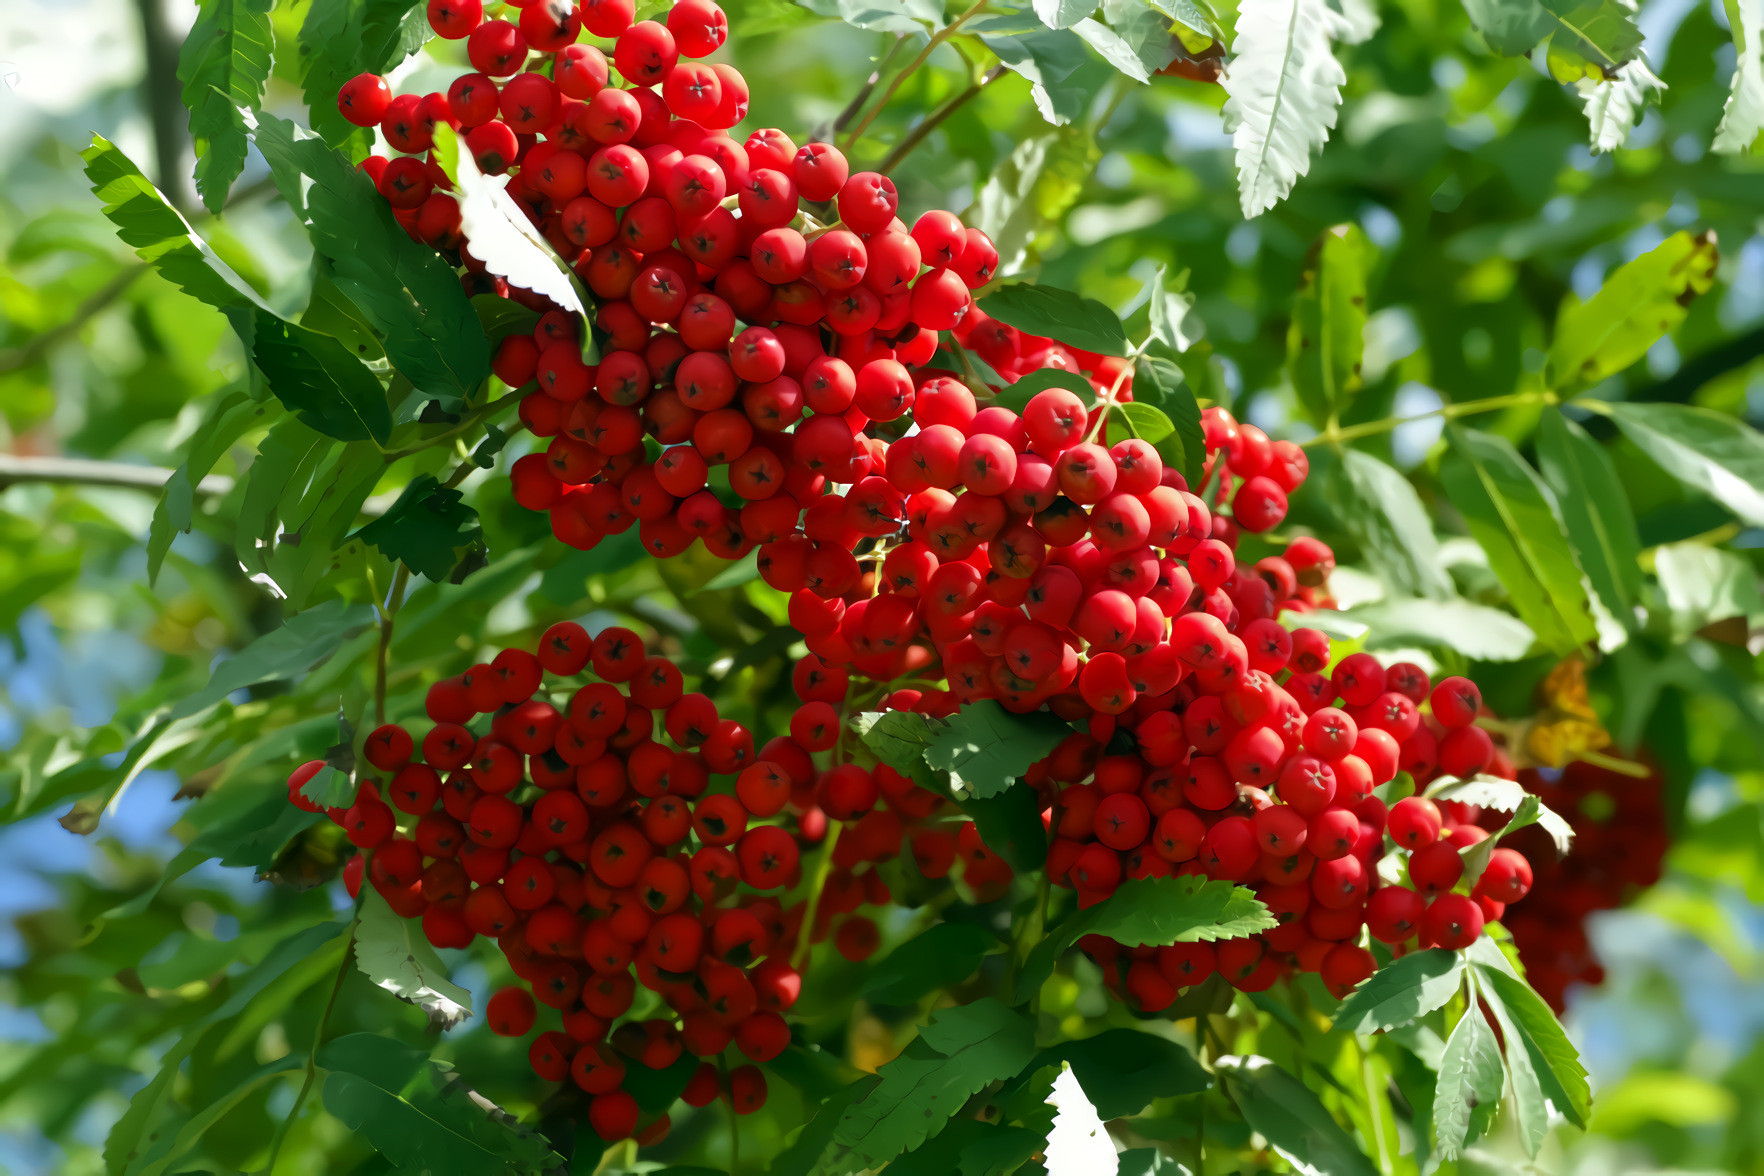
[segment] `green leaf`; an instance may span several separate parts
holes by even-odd
[[[1203,336],[1202,324],[1192,315],[1196,297],[1186,290],[1189,271],[1183,270],[1172,282],[1167,275],[1167,267],[1161,264],[1155,268],[1146,286],[1148,296],[1147,305],[1150,339],[1177,353],[1184,352]]]
[[[1571,295],[1559,315],[1544,377],[1551,387],[1566,392],[1594,385],[1637,362],[1658,340],[1682,322],[1692,301],[1712,286],[1719,257],[1713,232],[1679,231],[1650,252],[1618,268],[1591,301],[1581,303]]]
[[[1176,469],[1192,488],[1199,485],[1206,454],[1204,431],[1201,424],[1201,409],[1194,392],[1177,365],[1163,358],[1143,355],[1136,360],[1133,387],[1135,402],[1152,405],[1160,409],[1173,426],[1173,431],[1155,445],[1166,466]]]
[[[1401,648],[1417,645],[1454,650],[1473,660],[1512,661],[1525,657],[1535,645],[1535,635],[1527,625],[1501,610],[1462,599],[1399,598],[1381,601],[1344,610],[1330,619],[1336,624],[1362,624],[1369,630],[1365,639],[1368,648]]]
[[[304,1054],[291,1053],[256,1068],[182,1123],[176,1132],[161,1132],[152,1146],[125,1170],[125,1176],[162,1176],[172,1164],[190,1152],[206,1132],[268,1080],[303,1067],[306,1059]]]
[[[91,146],[81,153],[92,189],[104,206],[104,215],[117,227],[118,236],[178,288],[210,306],[265,306],[255,292],[223,261],[123,152],[101,136],[94,135]]]
[[[865,745],[885,764],[925,786],[933,786],[924,762],[935,731],[924,716],[911,712],[897,710],[882,712],[861,712],[851,720],[851,727]]]
[[[493,294],[472,295],[471,303],[487,336],[493,344],[508,336],[532,333],[540,316],[536,311],[510,299]]]
[[[1537,444],[1540,471],[1556,496],[1574,554],[1605,609],[1630,629],[1636,625],[1633,606],[1641,591],[1640,544],[1635,521],[1622,483],[1609,454],[1578,425],[1558,410],[1543,412]]]
[[[1344,449],[1338,462],[1329,465],[1322,488],[1337,520],[1366,555],[1366,562],[1397,594],[1446,599],[1454,594],[1454,586],[1439,557],[1439,547],[1427,510],[1408,478],[1384,461],[1357,449]]]
[[[459,208],[461,234],[474,244],[473,254],[489,274],[505,278],[510,286],[540,294],[577,316],[582,361],[588,365],[600,363],[595,331],[590,320],[593,303],[581,280],[506,189],[504,181],[485,174],[478,166],[473,151],[460,151],[460,139],[451,126],[443,122],[435,124],[434,155],[452,183]]]
[[[1617,0],[1464,0],[1464,7],[1473,24],[1495,52],[1510,56],[1527,54],[1547,37],[1553,49],[1571,52],[1609,73],[1633,56],[1642,39],[1631,10]]]
[[[757,563],[757,550],[732,563],[707,581],[699,591],[718,591],[739,586],[757,580],[760,575]]]
[[[1044,120],[1055,125],[1064,125],[1082,118],[1096,96],[1116,75],[1114,70],[1093,60],[1084,39],[1071,29],[1048,29],[1031,12],[1019,11],[986,16],[966,22],[962,32],[976,36],[1008,68],[1031,83],[1031,97]]]
[[[685,1053],[669,1066],[656,1070],[641,1064],[628,1065],[623,1088],[630,1092],[643,1110],[651,1113],[665,1110],[676,1101],[696,1070],[700,1059]]]
[[[1122,402],[1113,405],[1110,410],[1111,417],[1117,419],[1124,425],[1129,436],[1143,440],[1155,446],[1175,433],[1175,427],[1166,414],[1149,404],[1137,402]]]
[[[798,0],[804,7],[822,16],[841,20],[857,28],[908,35],[925,32],[926,24],[934,29],[942,26],[943,6],[938,0]]]
[[[1692,541],[1655,548],[1655,571],[1675,632],[1686,636],[1718,621],[1738,617],[1750,621],[1764,613],[1757,575],[1749,561],[1733,552]]]
[[[262,308],[229,308],[228,316],[247,345],[271,392],[313,430],[344,441],[370,439],[383,444],[390,438],[392,419],[385,392],[376,376],[335,338],[287,321]]]
[[[1547,649],[1564,656],[1595,640],[1596,634],[1581,573],[1570,551],[1553,495],[1507,440],[1498,436],[1455,427],[1451,428],[1452,453],[1441,466],[1441,477],[1453,504],[1464,517],[1518,613]]]
[[[877,1070],[878,1083],[842,1113],[832,1137],[840,1163],[875,1168],[927,1140],[976,1093],[991,1083],[1017,1074],[1034,1056],[1034,1033],[1029,1021],[993,997],[986,997],[967,1005],[938,1010],[901,1055]]]
[[[1141,55],[1140,47],[1101,22],[1087,16],[1070,27],[1107,62],[1121,73],[1140,83],[1149,82],[1151,73]],[[1053,0],[1059,3],[1070,3],[1072,0]]]
[[[1091,14],[1097,6],[1092,0],[1032,0],[1031,6],[1037,17],[1050,28],[1057,29],[1070,28]]]
[[[1095,135],[1079,125],[1049,127],[1044,133],[1025,135],[994,169],[978,193],[971,223],[989,235],[999,254],[997,273],[1016,273],[1025,266],[1032,248],[1052,229],[1056,227],[1082,195],[1102,154]]]
[[[189,128],[198,160],[195,174],[197,188],[210,212],[220,212],[231,185],[241,173],[247,152],[247,130],[241,108],[254,111],[260,106],[271,68],[273,33],[270,15],[274,0],[210,0],[203,4],[180,52],[177,74],[183,85],[183,102],[190,112]]]
[[[1251,891],[1223,880],[1208,880],[1191,874],[1161,878],[1128,879],[1108,898],[1068,917],[1030,951],[1019,978],[1018,998],[1025,1001],[1034,995],[1052,974],[1060,957],[1085,934],[1106,935],[1127,946],[1156,945],[1234,938],[1273,928],[1277,921]]]
[[[421,1008],[428,1014],[432,1030],[445,1031],[471,1015],[471,993],[453,983],[418,923],[397,916],[376,889],[369,886],[359,911],[354,955],[357,967],[369,980],[405,1002]]]
[[[1444,1005],[1462,985],[1465,963],[1461,954],[1443,949],[1430,949],[1411,953],[1387,964],[1359,986],[1338,1008],[1334,1015],[1335,1027],[1349,1032],[1368,1033],[1387,1030],[1403,1025]]]
[[[1020,414],[1034,396],[1050,388],[1063,388],[1072,392],[1088,405],[1095,398],[1095,391],[1086,377],[1079,373],[1059,368],[1044,368],[1028,373],[1006,387],[988,405],[1003,407]]]
[[[1502,835],[1533,823],[1541,824],[1553,839],[1559,852],[1565,855],[1569,850],[1574,835],[1572,827],[1566,820],[1542,804],[1535,795],[1528,792],[1517,782],[1490,775],[1480,775],[1464,779],[1441,777],[1428,787],[1425,795],[1430,799],[1455,801],[1463,804],[1515,814],[1506,827],[1484,840],[1491,851]]]
[[[998,1176],[1015,1171],[1042,1147],[1043,1139],[1036,1133],[1023,1127],[992,1124],[969,1118],[955,1118],[919,1147],[896,1158],[886,1169],[889,1176]]]
[[[966,705],[932,730],[923,762],[933,770],[946,772],[953,790],[982,799],[997,796],[1074,732],[1070,726],[1049,713],[1017,714],[988,699]]]
[[[1117,1176],[1193,1176],[1190,1169],[1156,1149],[1147,1147],[1126,1150],[1119,1154]]]
[[[1712,500],[1752,526],[1764,525],[1764,436],[1734,416],[1700,407],[1667,403],[1603,403],[1588,400],[1582,404],[1612,418],[1624,435],[1663,469],[1678,480],[1707,494]]]
[[[998,938],[977,923],[940,923],[896,947],[887,957],[871,965],[862,989],[869,1000],[885,1004],[911,1005],[930,992],[956,985],[974,974],[985,957],[1000,947]]]
[[[1163,1036],[1133,1029],[1115,1028],[1079,1040],[1062,1042],[1042,1050],[1026,1068],[1024,1078],[1045,1066],[1069,1063],[1102,1119],[1107,1120],[1139,1114],[1155,1099],[1200,1092],[1211,1086],[1211,1077],[1187,1049]]]
[[[1362,231],[1352,223],[1327,228],[1314,245],[1296,297],[1287,337],[1289,373],[1297,396],[1315,425],[1321,426],[1340,415],[1362,385],[1361,370],[1367,314],[1367,277],[1375,250]]]
[[[1477,962],[1477,979],[1485,999],[1501,1024],[1510,1068],[1514,1065],[1514,1053],[1521,1052],[1534,1069],[1540,1088],[1557,1112],[1584,1129],[1590,1112],[1591,1094],[1586,1071],[1568,1037],[1543,999],[1529,986],[1506,971]]]
[[[1265,1138],[1273,1149],[1300,1171],[1320,1176],[1376,1176],[1378,1170],[1306,1086],[1266,1057],[1221,1056],[1214,1064],[1215,1072],[1223,1076],[1248,1126]]]
[[[388,512],[360,529],[355,536],[380,550],[388,559],[401,561],[412,570],[434,581],[444,581],[458,564],[460,550],[482,538],[476,511],[464,504],[462,491],[442,486],[432,475],[421,475],[409,482]]]
[[[302,86],[312,128],[334,146],[352,140],[365,147],[372,139],[342,117],[337,105],[338,93],[344,83],[361,73],[383,74],[419,48],[430,36],[424,5],[416,0],[314,0],[298,33],[299,51],[307,63]]]
[[[394,367],[422,392],[457,407],[473,396],[489,374],[490,346],[476,313],[455,274],[434,250],[405,234],[367,176],[317,138],[301,138],[292,124],[265,113],[254,136],[284,196],[306,225],[315,250],[329,262],[335,285],[385,338],[386,352]],[[302,174],[313,182],[302,195]]]
[[[329,1073],[322,1092],[326,1109],[402,1169],[424,1169],[434,1176],[477,1176],[489,1172],[538,1176],[564,1163],[542,1136],[520,1125],[514,1116],[474,1094],[450,1067],[393,1039],[370,1033],[353,1033],[332,1040],[319,1049],[318,1064]]]
[[[1018,871],[1038,870],[1045,864],[1048,850],[1047,832],[1041,821],[1040,805],[1034,790],[1023,787],[1008,789],[996,797],[985,798],[969,795],[956,801],[957,807],[974,822],[983,842],[998,853]]]
[[[1440,1156],[1448,1160],[1458,1158],[1466,1146],[1485,1134],[1501,1098],[1505,1074],[1499,1046],[1476,1001],[1471,1001],[1447,1040],[1441,1059],[1435,1091],[1433,1113]]]
[[[819,1161],[833,1143],[833,1135],[847,1109],[877,1086],[880,1080],[874,1076],[866,1076],[829,1094],[791,1145],[780,1153],[768,1168],[767,1176],[807,1176],[818,1171],[849,1171],[836,1163],[824,1168]]]
[[[281,626],[261,636],[215,668],[206,687],[182,700],[169,714],[174,720],[195,714],[224,700],[229,693],[265,682],[295,680],[336,651],[349,638],[373,623],[373,608],[365,604],[351,605],[333,598],[291,617]]]
[[[189,439],[182,462],[167,481],[152,520],[147,547],[149,585],[154,582],[177,533],[189,533],[194,523],[194,491],[227,451],[245,432],[275,421],[278,410],[240,389],[220,393],[209,407],[203,421]]]
[[[346,926],[339,922],[329,922],[305,928],[286,939],[243,975],[229,979],[227,1000],[186,1028],[181,1039],[161,1054],[158,1074],[132,1096],[128,1107],[107,1134],[102,1155],[109,1176],[119,1176],[143,1154],[142,1146],[167,1097],[184,1060],[190,1056],[209,1029],[238,1015],[262,995],[265,989],[341,936]]]
[[[981,299],[979,305],[983,312],[1024,332],[1053,338],[1068,345],[1111,356],[1126,356],[1129,350],[1125,330],[1116,314],[1102,303],[1055,287],[1022,283],[1004,287]]]

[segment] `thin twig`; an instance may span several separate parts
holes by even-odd
[[[92,318],[115,301],[149,268],[146,262],[137,262],[122,269],[82,302],[69,320],[45,329],[19,347],[0,352],[0,376],[20,370],[34,363],[59,341],[76,332]]]
[[[898,33],[890,46],[877,60],[875,68],[866,81],[832,123],[832,130],[835,135],[846,128],[862,109],[873,92],[888,64],[908,38],[908,34]]]
[[[1483,399],[1446,404],[1436,409],[1406,417],[1382,419],[1341,428],[1332,427],[1301,443],[1304,448],[1323,444],[1339,445],[1346,442],[1391,431],[1399,426],[1437,417],[1446,420],[1498,411],[1507,408],[1552,401],[1555,393],[1545,390],[1512,393]]]
[[[986,3],[979,3],[948,25],[931,35],[926,45],[908,65],[891,79],[880,101],[874,105],[846,140],[845,149],[848,154],[880,111],[888,106],[906,79],[918,70],[936,49],[956,34],[967,21],[987,10]]]
[[[389,463],[419,453],[464,434],[479,425],[489,421],[520,402],[522,395],[516,392],[510,392],[496,400],[481,406],[442,432],[411,446],[385,453],[385,460]]]
[[[999,65],[988,71],[964,90],[924,119],[906,138],[891,151],[878,170],[884,174],[889,173],[934,130],[960,107],[978,95],[983,88],[1007,72],[1007,67]]]
[[[829,820],[828,831],[822,846],[822,853],[810,886],[796,949],[791,960],[791,966],[800,971],[806,961],[811,949],[814,923],[821,895],[825,888],[833,863],[834,850],[838,841],[842,827],[842,822]]]

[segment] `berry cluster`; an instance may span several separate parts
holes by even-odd
[[[522,1037],[535,1026],[536,1001],[559,1011],[563,1030],[539,1033],[529,1054],[535,1071],[548,1080],[571,1078],[590,1096],[590,1123],[608,1141],[633,1133],[639,1107],[620,1086],[627,1061],[662,1069],[688,1053],[711,1059],[733,1044],[752,1062],[770,1061],[790,1040],[782,1015],[799,995],[801,978],[791,961],[810,905],[812,943],[830,935],[847,959],[866,959],[879,945],[878,928],[858,908],[887,904],[892,894],[873,866],[897,856],[908,839],[925,873],[944,877],[960,857],[968,886],[996,893],[1011,879],[967,823],[933,822],[944,801],[886,768],[817,767],[812,753],[829,747],[821,732],[777,737],[756,750],[752,735],[701,694],[685,692],[681,672],[663,657],[647,656],[637,634],[613,627],[591,637],[567,621],[546,631],[536,654],[513,648],[429,688],[426,707],[432,724],[420,739],[396,723],[373,730],[363,744],[368,766],[350,806],[325,810],[359,850],[345,875],[353,894],[366,878],[400,916],[418,919],[434,946],[464,948],[480,936],[494,940],[525,987],[505,988],[491,1000],[487,1017],[494,1032]],[[826,838],[829,817],[847,823],[814,901],[786,902],[785,891],[801,888],[801,850]],[[765,1102],[764,1077],[749,1065],[731,1072],[725,1093],[744,1114]],[[674,1015],[625,1021],[638,982],[658,994]],[[319,810],[302,792],[324,761],[302,764],[288,779],[289,800],[310,812]],[[706,1062],[685,1095],[716,1097],[718,1070]]]
[[[474,68],[443,94],[392,96],[383,78],[353,78],[338,95],[344,117],[379,130],[401,158],[370,157],[364,164],[409,232],[459,259],[468,289],[503,293],[545,312],[532,334],[505,338],[494,357],[494,372],[512,388],[537,385],[522,401],[521,419],[548,447],[514,463],[514,495],[528,508],[548,511],[557,538],[581,549],[638,524],[647,551],[674,556],[697,539],[726,559],[791,531],[828,482],[855,483],[882,467],[882,443],[864,430],[901,419],[913,406],[914,372],[934,358],[940,335],[961,323],[998,262],[990,241],[947,212],[928,212],[907,230],[892,181],[877,172],[852,173],[844,154],[824,142],[798,147],[780,130],[763,128],[739,142],[726,132],[746,114],[748,86],[732,66],[697,62],[724,44],[727,20],[709,0],[684,0],[661,22],[632,22],[629,3],[602,2],[579,11],[563,0],[526,6],[517,25],[483,18],[476,1],[437,0],[430,21],[442,37],[465,37]],[[457,128],[482,171],[513,174],[507,190],[592,293],[602,356],[584,364],[579,322],[544,299],[486,274],[461,237],[459,206],[428,150],[441,120]],[[582,29],[613,41],[611,56],[576,39]],[[646,453],[646,433],[664,449]]]
[[[1570,983],[1600,984],[1605,974],[1588,938],[1585,921],[1593,912],[1618,908],[1638,891],[1657,882],[1669,840],[1669,826],[1661,795],[1662,781],[1657,772],[1640,779],[1579,760],[1558,771],[1531,768],[1518,778],[1549,807],[1564,816],[1576,832],[1569,854],[1560,856],[1546,833],[1536,827],[1517,831],[1511,842],[1528,861],[1537,881],[1533,895],[1505,919],[1526,969],[1528,979],[1559,1013]]]
[[[1474,888],[1463,894],[1463,849],[1488,836],[1475,824],[1448,819],[1433,801],[1411,795],[1388,807],[1372,790],[1407,770],[1422,786],[1441,771],[1432,749],[1472,726],[1481,699],[1472,683],[1449,677],[1435,686],[1412,664],[1383,667],[1367,653],[1345,657],[1325,676],[1327,640],[1313,629],[1273,629],[1245,682],[1225,691],[1210,691],[1197,674],[1178,686],[1166,708],[1147,712],[1134,730],[1135,753],[1110,755],[1092,738],[1075,735],[1038,768],[1051,808],[1050,878],[1075,890],[1081,908],[1109,896],[1124,878],[1195,874],[1252,886],[1280,925],[1262,934],[1215,943],[1128,948],[1094,935],[1081,944],[1100,965],[1110,986],[1141,1011],[1163,1010],[1186,988],[1217,972],[1240,991],[1261,991],[1293,969],[1319,973],[1329,990],[1343,996],[1373,972],[1376,959],[1360,942],[1363,933],[1393,946],[1465,948],[1531,886],[1526,859],[1511,849],[1497,848]],[[1272,677],[1290,669],[1283,687]],[[1387,882],[1392,866],[1403,882]]]
[[[493,368],[521,396],[521,420],[547,447],[513,463],[513,495],[579,549],[635,526],[648,553],[675,556],[699,539],[718,558],[756,557],[805,640],[789,733],[760,747],[626,631],[554,627],[536,658],[514,650],[432,690],[421,765],[401,729],[374,732],[368,759],[393,778],[336,816],[372,858],[369,879],[442,945],[490,934],[565,1029],[536,1039],[534,1068],[593,1093],[593,1126],[608,1139],[634,1130],[637,1105],[618,1091],[625,1058],[655,1066],[736,1046],[761,1063],[784,1045],[798,943],[832,936],[844,956],[862,960],[878,945],[876,924],[856,911],[891,899],[874,867],[906,849],[924,877],[958,875],[980,901],[1006,895],[1012,870],[976,830],[842,733],[842,707],[946,715],[987,698],[1015,712],[1049,711],[1076,732],[1029,772],[1050,837],[1048,875],[1088,907],[1130,877],[1196,874],[1252,886],[1281,923],[1264,934],[1214,945],[1129,948],[1093,937],[1083,942],[1122,999],[1153,1012],[1213,972],[1250,991],[1299,968],[1343,994],[1374,970],[1365,935],[1393,944],[1465,948],[1532,885],[1525,857],[1500,848],[1471,888],[1460,851],[1486,836],[1469,811],[1411,796],[1388,808],[1373,790],[1406,772],[1415,782],[1512,769],[1481,725],[1474,684],[1335,650],[1321,630],[1283,625],[1281,615],[1329,607],[1330,548],[1305,536],[1239,562],[1240,539],[1277,528],[1309,471],[1304,450],[1210,407],[1191,481],[1127,428],[1117,406],[1133,398],[1132,363],[1017,331],[973,302],[999,262],[989,239],[945,211],[903,222],[888,178],[851,169],[840,151],[765,128],[736,141],[749,90],[734,68],[701,61],[724,44],[727,22],[711,0],[680,0],[663,21],[634,22],[630,0],[546,0],[487,23],[476,0],[430,0],[430,21],[443,37],[465,38],[474,69],[443,94],[393,98],[381,78],[357,77],[338,96],[342,112],[404,155],[365,163],[408,231],[459,261],[468,290],[498,292],[541,312],[535,332],[502,341]],[[508,191],[594,295],[599,363],[585,364],[578,322],[546,299],[487,274],[460,236],[458,208],[428,150],[440,120],[459,129],[483,172],[511,175]],[[1051,368],[1076,376],[1009,408],[963,356],[976,356],[1008,382]],[[790,906],[773,894],[798,884],[800,850],[835,833],[827,881]],[[707,1064],[687,1097],[763,1101],[759,1071],[738,1069],[724,1090]],[[491,1008],[498,1032],[533,1028],[533,997],[511,988]],[[598,679],[559,707],[544,697],[541,671],[573,676],[591,662]],[[619,1024],[638,981],[661,995],[676,1017]],[[482,739],[466,723],[496,713]],[[406,837],[393,808],[419,819]]]

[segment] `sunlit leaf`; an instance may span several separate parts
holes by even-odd
[[[1241,209],[1246,218],[1254,217],[1280,203],[1310,168],[1312,156],[1323,146],[1335,125],[1346,75],[1333,55],[1331,39],[1348,29],[1344,20],[1323,0],[1247,0],[1239,6],[1233,49],[1235,57],[1222,82],[1229,97],[1223,109],[1227,127],[1233,134]]]
[[[1507,440],[1497,435],[1452,428],[1452,453],[1441,466],[1441,476],[1453,504],[1463,515],[1520,616],[1548,649],[1566,655],[1593,641],[1596,635],[1581,572],[1573,558],[1552,493]]]
[[[1558,318],[1545,375],[1552,386],[1564,391],[1591,386],[1637,362],[1659,339],[1683,321],[1690,303],[1712,286],[1719,257],[1713,232],[1680,231],[1646,254],[1618,268],[1591,299],[1583,303],[1570,297]]]
[[[1345,410],[1362,384],[1361,371],[1367,313],[1367,280],[1374,249],[1359,227],[1345,223],[1326,230],[1316,241],[1294,302],[1293,316],[1287,335],[1288,369],[1297,395],[1315,424],[1322,426]]]
[[[1126,333],[1117,315],[1103,304],[1063,289],[1027,283],[1004,286],[979,301],[979,306],[985,313],[1027,333],[1051,337],[1063,343],[1108,355],[1125,356],[1128,352]]]

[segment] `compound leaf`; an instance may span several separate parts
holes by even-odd
[[[270,16],[273,0],[206,0],[181,49],[177,74],[183,85],[183,102],[190,112],[189,127],[198,161],[195,171],[196,187],[209,211],[219,212],[233,183],[243,168],[247,151],[247,126],[240,108],[255,111],[261,103],[271,68],[274,36]]]
[[[356,536],[379,549],[389,559],[399,560],[414,571],[436,581],[445,580],[458,562],[458,550],[469,545],[482,535],[475,510],[464,504],[461,491],[441,486],[433,476],[422,475],[412,480],[386,514],[360,529]]]

